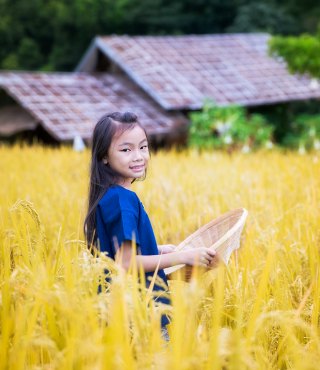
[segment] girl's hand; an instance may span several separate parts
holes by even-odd
[[[213,260],[217,259],[216,251],[212,249],[203,247],[199,248],[189,249],[181,251],[183,263],[191,266],[214,267],[217,263]]]
[[[220,262],[220,257],[218,253],[216,251],[216,253],[210,264],[208,266],[209,268],[213,268],[217,267]]]
[[[167,245],[158,245],[159,254],[164,254],[171,253],[175,251],[175,245],[169,244]]]

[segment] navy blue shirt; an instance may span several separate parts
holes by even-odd
[[[101,252],[106,252],[110,258],[115,259],[115,255],[117,250],[124,241],[131,241],[135,240],[137,247],[138,253],[142,255],[158,255],[159,253],[152,226],[148,216],[143,206],[136,193],[119,185],[113,185],[107,191],[99,202],[96,211],[96,223],[98,244]],[[170,304],[169,298],[161,296],[161,292],[165,289],[155,283],[153,290],[157,291],[157,295],[154,299],[165,304]],[[165,283],[168,286],[165,274],[163,270],[158,270],[158,275]],[[149,277],[153,276],[155,272],[145,272],[147,288],[150,283]],[[169,323],[168,319],[164,314],[161,319],[161,325],[163,326]]]

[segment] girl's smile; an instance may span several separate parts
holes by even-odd
[[[144,165],[138,165],[130,167],[134,172],[139,172],[144,171],[145,167]]]

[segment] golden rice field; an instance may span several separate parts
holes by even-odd
[[[320,365],[320,275],[320,155],[315,153],[303,155],[294,153],[266,152],[228,155],[223,153],[186,151],[180,152],[160,152],[153,154],[147,180],[133,184],[150,216],[159,243],[178,243],[201,225],[232,208],[245,207],[249,212],[241,248],[232,257],[228,267],[222,266],[188,283],[176,281],[170,283],[172,301],[170,330],[171,341],[167,344],[162,340],[158,320],[164,307],[155,307],[150,292],[139,288],[136,269],[127,274],[105,258],[94,258],[87,253],[83,242],[82,225],[85,209],[88,175],[89,152],[77,153],[68,148],[52,149],[38,147],[16,148],[0,148],[0,369],[180,369],[318,369]],[[106,266],[114,268],[114,282],[105,293],[97,294],[99,277]]]

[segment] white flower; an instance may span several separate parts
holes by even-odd
[[[300,155],[304,155],[306,153],[305,146],[304,145],[300,145],[298,151],[298,152]]]
[[[223,130],[224,125],[223,122],[219,121],[217,122],[219,123],[216,123],[215,127],[219,134],[221,134]]]
[[[222,135],[226,133],[231,128],[231,124],[229,122],[225,122],[219,121],[218,122],[215,127],[219,134]]]
[[[320,150],[320,140],[319,139],[315,139],[317,140],[314,140],[314,144],[313,145],[315,150]]]
[[[242,152],[245,153],[249,153],[250,152],[250,148],[247,144],[242,147]]]
[[[232,143],[233,141],[232,137],[229,135],[228,135],[224,137],[223,142],[228,145]]]
[[[274,145],[273,144],[270,140],[268,140],[265,145],[267,149],[272,149]]]

